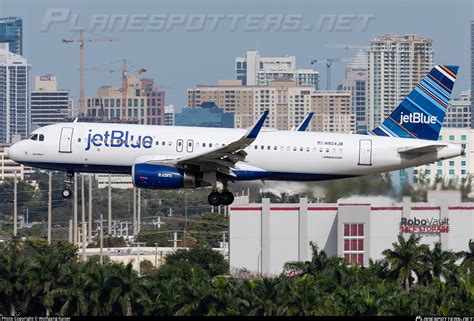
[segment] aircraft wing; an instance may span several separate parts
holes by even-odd
[[[439,149],[447,146],[443,144],[431,144],[433,145],[428,145],[420,147],[402,147],[398,149],[399,154],[415,155],[419,155],[431,153],[435,152]]]
[[[203,170],[220,172],[227,175],[235,176],[232,170],[237,162],[244,161],[247,154],[243,149],[249,146],[257,137],[268,115],[269,111],[267,110],[262,115],[258,121],[251,127],[243,137],[229,144],[200,154],[183,157],[178,159],[176,163],[178,165],[192,165],[199,166]]]

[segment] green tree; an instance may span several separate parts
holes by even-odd
[[[228,273],[228,264],[225,260],[222,254],[210,248],[206,247],[200,247],[198,248],[193,248],[188,250],[184,249],[178,249],[175,253],[167,255],[165,266],[178,266],[185,263],[195,266],[200,267],[206,271],[209,275],[211,277]]]
[[[468,274],[473,272],[474,270],[474,240],[470,239],[468,245],[468,251],[462,251],[457,254],[462,258],[462,260],[461,265],[460,265],[462,269],[468,273]]]
[[[398,243],[392,243],[393,249],[388,249],[383,251],[383,254],[390,265],[392,272],[396,274],[402,283],[405,290],[409,292],[411,283],[412,273],[420,273],[425,270],[425,266],[423,264],[423,254],[428,250],[426,245],[419,245],[420,239],[421,238],[411,234],[407,241],[403,236],[398,236]]]

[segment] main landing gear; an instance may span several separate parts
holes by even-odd
[[[227,190],[221,191],[223,192],[214,191],[209,194],[208,199],[209,204],[213,206],[225,205],[229,205],[233,203],[234,199],[234,197],[233,193]]]
[[[64,199],[65,198],[70,198],[72,195],[73,194],[72,189],[74,182],[74,172],[67,172],[67,176],[65,182],[66,186],[65,187],[62,191],[61,193]]]

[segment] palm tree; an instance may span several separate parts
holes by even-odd
[[[50,291],[46,296],[45,300],[52,302],[59,301],[60,306],[59,315],[72,315],[79,316],[88,314],[88,310],[89,304],[86,293],[84,291],[84,285],[87,280],[83,265],[80,265],[75,262],[70,262],[61,271],[59,279],[59,284],[57,288]]]
[[[425,268],[423,264],[423,253],[428,250],[426,245],[419,245],[420,238],[412,234],[407,240],[402,236],[398,235],[398,243],[392,243],[393,249],[388,249],[382,252],[388,262],[389,262],[391,270],[396,274],[402,283],[405,290],[409,292],[411,281],[411,276],[413,272],[417,273],[421,273]]]
[[[301,275],[310,274],[314,275],[318,272],[323,270],[327,267],[331,265],[340,265],[340,258],[329,258],[324,250],[319,250],[318,245],[313,242],[310,242],[312,253],[311,261],[301,262],[289,262],[284,265],[284,270],[287,274],[291,276],[292,274]]]
[[[88,296],[87,298],[89,303],[90,309],[90,314],[94,316],[103,316],[107,315],[110,311],[110,306],[104,303],[108,301],[109,288],[107,286],[107,279],[108,264],[101,265],[97,262],[92,262],[88,261],[85,266],[86,279],[83,287]]]
[[[462,269],[468,273],[472,273],[474,270],[474,240],[470,239],[468,244],[469,250],[467,251],[462,251],[457,254],[463,259],[460,265]]]
[[[124,316],[133,316],[133,304],[144,304],[148,298],[146,294],[145,288],[140,281],[138,274],[134,271],[131,262],[125,266],[121,264],[114,263],[109,265],[110,273],[106,281],[107,287],[110,290],[108,303],[112,311],[121,311]]]
[[[441,276],[447,279],[451,277],[456,267],[455,262],[459,255],[451,251],[447,251],[443,250],[440,242],[436,242],[434,245],[433,250],[427,249],[423,254],[422,262],[426,265],[426,270],[431,271],[433,278],[440,278]]]
[[[23,258],[19,256],[17,251],[7,251],[7,253],[0,253],[0,300],[10,312],[10,316],[15,316],[19,307],[21,311],[27,306],[30,296],[26,295],[24,285],[27,279],[25,271],[27,270],[27,261]]]
[[[50,315],[53,303],[52,298],[47,294],[54,288],[57,281],[57,277],[60,272],[60,266],[56,256],[52,255],[37,255],[33,263],[28,267],[27,272],[29,282],[28,282],[30,293],[33,298],[37,298],[37,300],[43,307],[46,316]]]

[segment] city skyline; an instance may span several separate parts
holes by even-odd
[[[21,1],[26,5],[18,7],[18,2],[2,0],[0,4],[1,16],[18,16],[23,18],[23,53],[32,66],[32,76],[51,73],[57,76],[65,88],[70,89],[77,105],[79,90],[79,51],[77,46],[66,46],[61,43],[62,38],[77,38],[77,32],[72,32],[70,19],[65,23],[52,23],[48,31],[41,31],[47,10],[53,8],[66,8],[70,15],[78,14],[78,21],[75,26],[88,23],[94,14],[110,13],[121,14],[162,13],[166,14],[179,13],[185,14],[208,12],[212,14],[237,14],[243,12],[267,15],[276,11],[282,14],[290,13],[303,16],[304,21],[316,21],[329,14],[338,15],[349,14],[371,16],[364,31],[360,24],[352,23],[352,32],[325,27],[317,31],[248,31],[242,26],[233,31],[224,27],[196,32],[176,28],[170,31],[157,32],[109,31],[94,33],[121,39],[117,42],[86,45],[86,67],[102,65],[124,58],[130,59],[135,66],[148,69],[145,78],[155,78],[158,84],[168,86],[166,104],[174,104],[178,110],[186,104],[186,89],[201,83],[216,84],[219,79],[235,79],[234,61],[236,57],[242,56],[248,49],[257,49],[265,56],[296,56],[299,68],[313,68],[320,72],[320,83],[325,83],[326,71],[323,65],[312,66],[309,61],[315,58],[341,57],[348,58],[355,56],[356,50],[331,48],[325,47],[326,44],[345,44],[368,45],[375,36],[387,34],[415,34],[433,39],[433,46],[435,53],[434,63],[459,64],[461,68],[454,96],[459,96],[460,92],[470,87],[470,27],[472,4],[468,1],[457,1],[453,4],[423,1],[390,3],[369,1],[359,2],[355,5],[346,1],[335,4],[325,1],[310,3],[302,1],[290,3],[278,2],[272,6],[266,1],[255,4],[244,1],[234,8],[228,1],[216,2],[210,1],[199,5],[186,1],[174,3],[165,0],[159,4],[144,1],[142,6],[131,7],[124,2],[118,2],[111,11],[109,1],[94,3],[94,7],[85,4],[48,1],[41,2]],[[120,79],[117,74],[103,75],[88,72],[86,76],[86,96],[91,96],[100,85],[120,85]],[[333,65],[332,78],[333,90],[343,79],[345,63]],[[439,23],[447,9],[455,15],[456,19],[448,24]],[[430,3],[430,10],[422,11]],[[403,14],[403,24],[399,18]],[[50,63],[53,56],[55,63]]]

